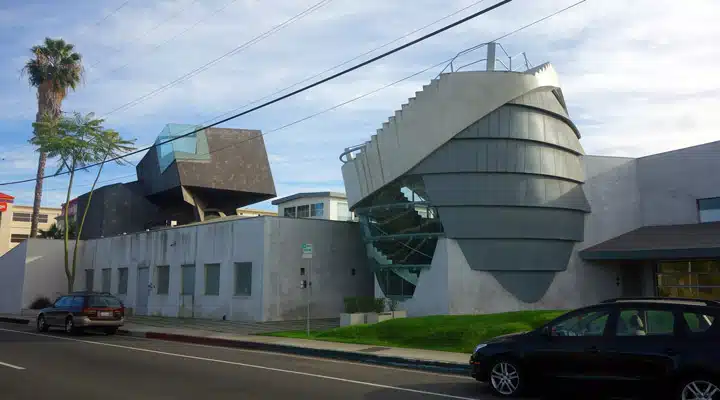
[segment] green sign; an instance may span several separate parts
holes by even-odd
[[[312,244],[308,243],[304,243],[303,245],[302,243],[302,258],[306,258],[311,259],[313,254],[313,248]]]

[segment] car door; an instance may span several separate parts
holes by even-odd
[[[60,326],[64,324],[64,317],[61,316],[66,312],[68,305],[69,307],[71,296],[63,296],[58,298],[46,316],[46,320],[49,325]]]
[[[670,374],[673,369],[680,351],[678,337],[679,330],[678,315],[679,310],[672,305],[647,303],[647,305],[627,305],[620,308],[613,325],[613,330],[607,350],[607,374],[617,381],[628,383],[644,383],[650,381],[661,380]]]
[[[567,380],[595,380],[602,379],[601,373],[604,369],[604,347],[608,332],[608,323],[613,310],[609,307],[596,307],[577,311],[549,324],[544,330],[546,334],[538,335],[537,340],[528,351],[526,358],[533,369],[548,378]]]

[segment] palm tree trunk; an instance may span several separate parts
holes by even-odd
[[[107,158],[107,154],[106,154],[100,166],[90,191],[88,195],[88,199],[84,209],[82,217],[79,225],[77,229],[75,241],[75,246],[73,250],[72,273],[74,278],[76,269],[77,253],[79,245],[80,238],[84,224],[91,202],[95,187],[101,174],[105,162]]]
[[[54,117],[59,117],[61,113],[61,107],[62,97],[57,94],[53,94],[51,83],[43,83],[38,88],[38,111],[36,115],[36,122],[40,122],[45,113],[52,113]],[[35,238],[37,235],[42,197],[42,193],[45,171],[47,160],[47,154],[44,152],[40,152],[36,177],[33,205],[33,209],[31,219],[30,238]]]
[[[74,176],[75,162],[73,161],[71,169],[65,205],[64,216],[65,227],[64,228],[64,263],[67,280],[68,293],[72,293],[73,289],[75,276],[74,270],[75,262],[73,259],[73,271],[70,270],[69,259],[69,217],[68,213],[71,193]]]
[[[42,199],[43,179],[45,172],[45,168],[47,160],[47,153],[41,152],[39,156],[34,195],[33,208],[31,220],[31,225],[29,237],[34,238],[37,236],[41,203]]]

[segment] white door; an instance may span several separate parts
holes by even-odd
[[[148,301],[151,288],[150,283],[149,267],[138,268],[137,283],[137,295],[135,311],[135,315],[148,315]]]

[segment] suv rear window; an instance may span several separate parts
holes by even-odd
[[[698,312],[684,312],[683,316],[689,328],[692,333],[703,333],[708,331],[715,324],[716,316]]]
[[[116,298],[111,296],[99,296],[90,296],[88,300],[88,306],[91,308],[120,308],[122,305],[120,301]]]

